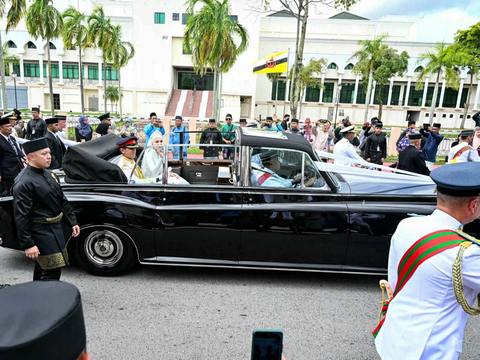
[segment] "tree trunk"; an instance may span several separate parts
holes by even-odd
[[[377,99],[379,104],[378,118],[380,122],[382,119],[382,111],[383,103],[381,99],[381,92],[383,85],[380,84],[379,87],[378,95]]]
[[[304,15],[302,21],[301,31],[296,59],[297,66],[296,71],[296,77],[294,80],[294,84],[292,89],[293,95],[290,102],[295,104],[295,113],[298,102],[302,100],[299,99],[301,90],[301,79],[299,75],[300,69],[302,65],[305,40],[307,23],[308,15],[308,2],[305,6]],[[292,118],[296,117],[293,114],[294,111],[292,109]]]
[[[6,93],[5,72],[3,52],[3,50],[2,52],[3,46],[1,37],[0,35],[0,61],[1,67],[0,71],[1,83],[2,102],[3,112],[7,112],[7,97]]]
[[[81,105],[81,109],[82,115],[85,115],[84,94],[83,73],[82,52],[81,54],[82,50],[83,49],[79,48],[79,73],[80,79]]]
[[[106,90],[107,86],[106,71],[106,55],[104,50],[103,52],[103,73],[104,87],[103,85],[104,91],[104,105],[105,113],[107,113],[107,103]]]
[[[277,108],[278,92],[278,87],[279,79],[277,79],[276,86],[276,90],[275,95],[276,93],[275,100],[275,115],[276,113],[278,117],[279,114],[277,114]]]
[[[300,0],[300,3],[297,16],[298,16],[297,21],[296,41],[295,46],[295,58],[294,63],[292,69],[292,75],[290,80],[288,80],[288,73],[287,76],[286,85],[288,84],[290,86],[286,86],[285,98],[284,103],[284,112],[285,114],[286,102],[288,100],[287,91],[290,98],[290,112],[292,118],[296,118],[297,109],[296,104],[293,100],[294,100],[294,94],[296,89],[295,86],[295,80],[297,76],[298,72],[298,54],[300,34],[300,21],[301,9],[300,7],[302,2]]]
[[[464,112],[460,127],[460,129],[464,129],[465,123],[467,116],[468,110],[470,105],[471,95],[473,87],[473,71],[474,70],[470,69],[470,75],[471,80],[470,85],[469,92],[468,96],[467,101],[464,105]],[[480,86],[480,85],[476,85],[479,86]]]
[[[123,119],[122,106],[122,100],[121,83],[121,67],[119,67],[118,70],[118,89],[119,97],[120,119],[121,120]]]
[[[300,91],[299,100],[299,108],[298,119],[301,120],[302,112],[302,102],[305,89],[304,91],[304,89]]]
[[[219,74],[219,80],[218,99],[218,107],[217,114],[214,116],[218,122],[220,121],[221,111],[221,104],[222,94],[223,78],[223,74]]]
[[[55,113],[54,108],[53,89],[53,84],[51,70],[51,65],[50,46],[50,40],[51,39],[47,38],[47,44],[48,68],[48,75],[49,87],[50,97],[51,109],[51,113],[52,117],[53,117]],[[40,69],[41,72],[44,69]]]
[[[437,74],[437,77],[434,89],[431,108],[429,118],[429,122],[431,126],[433,123],[434,113],[436,105],[437,99],[438,94],[439,82],[441,71],[441,69],[440,68]]]
[[[365,111],[364,122],[368,122],[368,116],[369,106],[371,95],[371,89],[373,81],[373,63],[372,63],[369,75],[369,79],[368,82],[366,99],[365,104],[366,108]]]
[[[219,85],[219,79],[220,81],[219,74],[219,66],[220,66],[219,62],[217,62],[214,67],[214,93],[213,106],[212,117],[216,116],[217,113],[220,106],[220,102],[219,97],[218,95],[220,86]],[[216,119],[217,122],[220,119]]]

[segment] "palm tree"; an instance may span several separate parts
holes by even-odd
[[[231,9],[229,0],[222,0],[222,2],[215,0],[189,0],[186,2],[187,8],[187,13],[190,15],[184,33],[184,47],[191,52],[194,65],[197,72],[203,75],[209,67],[214,69],[214,94],[213,117],[219,120],[220,112],[221,91],[219,81],[219,74],[227,72],[234,64],[240,54],[246,50],[249,38],[247,30],[238,22],[230,19],[230,13]],[[194,7],[198,4],[203,4],[202,8],[198,11],[194,13]],[[238,47],[233,38],[237,36],[240,40]]]
[[[22,18],[26,8],[26,0],[10,0],[11,6],[7,14],[7,19],[6,34],[10,30],[14,29]],[[7,109],[7,98],[6,94],[5,73],[5,68],[2,66],[0,66],[0,72],[3,110],[6,111]],[[0,17],[4,17],[6,10],[6,0],[0,0]],[[5,63],[3,50],[0,53],[0,65]],[[0,46],[3,49],[1,34],[0,35]]]
[[[456,51],[452,48],[448,47],[443,41],[436,44],[434,53],[429,51],[423,54],[421,54],[416,63],[423,65],[423,69],[419,74],[417,85],[417,88],[422,88],[426,78],[436,73],[436,79],[429,118],[431,125],[433,122],[433,117],[437,99],[440,77],[443,72],[445,75],[446,86],[457,90],[459,86],[459,78],[456,67],[464,62],[464,54]]]
[[[385,47],[383,47],[383,40],[389,36],[384,34],[378,36],[373,40],[361,40],[357,42],[362,47],[352,55],[348,61],[357,60],[357,64],[355,66],[357,72],[369,74],[368,79],[367,94],[365,104],[366,108],[365,113],[364,122],[368,122],[368,115],[373,79],[373,75],[376,65],[385,55]]]
[[[135,50],[133,44],[129,42],[121,40],[121,25],[113,26],[112,37],[112,42],[111,47],[107,50],[106,55],[107,59],[113,62],[114,69],[118,71],[118,93],[120,108],[120,118],[122,118],[122,104],[121,81],[121,67],[126,66],[129,61],[135,56]]]
[[[119,100],[119,92],[117,87],[113,86],[108,86],[106,89],[106,90],[104,97],[106,102],[108,100],[110,103],[111,101],[111,111],[113,114],[113,104],[118,102]]]
[[[15,64],[19,64],[20,60],[21,59],[17,56],[15,55],[9,55],[7,51],[7,44],[3,44],[2,48],[2,52],[4,64],[4,71],[5,75],[10,75],[10,69],[9,65],[10,63]]]
[[[64,24],[63,39],[64,47],[68,49],[74,47],[79,51],[79,71],[80,81],[81,103],[81,107],[82,115],[85,115],[84,94],[83,74],[82,55],[82,50],[89,46],[90,44],[88,37],[88,30],[86,24],[86,15],[76,10],[73,6],[69,6],[62,15],[64,20]]]
[[[103,75],[104,85],[103,85],[105,92],[107,87],[106,72],[106,53],[110,46],[111,46],[112,32],[113,27],[109,18],[106,17],[104,12],[103,5],[94,9],[93,13],[88,17],[88,26],[89,40],[97,46],[102,51],[103,55]],[[105,112],[107,112],[107,100],[104,95],[104,102]]]
[[[53,0],[35,0],[26,12],[25,20],[28,33],[36,39],[41,38],[46,41],[47,45],[48,65],[48,75],[51,107],[52,117],[54,114],[53,87],[51,69],[50,40],[60,37],[63,30],[63,19],[61,13],[56,8],[53,3]]]

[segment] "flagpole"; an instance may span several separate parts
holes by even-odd
[[[289,71],[289,60],[290,48],[288,48],[287,63],[287,75],[286,88],[284,100],[283,118],[284,119],[286,111],[286,107],[287,91],[289,92],[289,81],[288,77]],[[277,83],[277,98],[278,96],[278,81]]]

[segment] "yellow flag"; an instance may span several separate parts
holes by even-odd
[[[253,74],[278,73],[287,73],[288,69],[287,70],[288,60],[288,51],[283,52],[271,54],[264,58],[255,62],[254,61]]]

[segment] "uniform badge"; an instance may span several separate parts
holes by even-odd
[[[56,182],[59,183],[59,181],[55,174],[52,172],[51,175]]]

